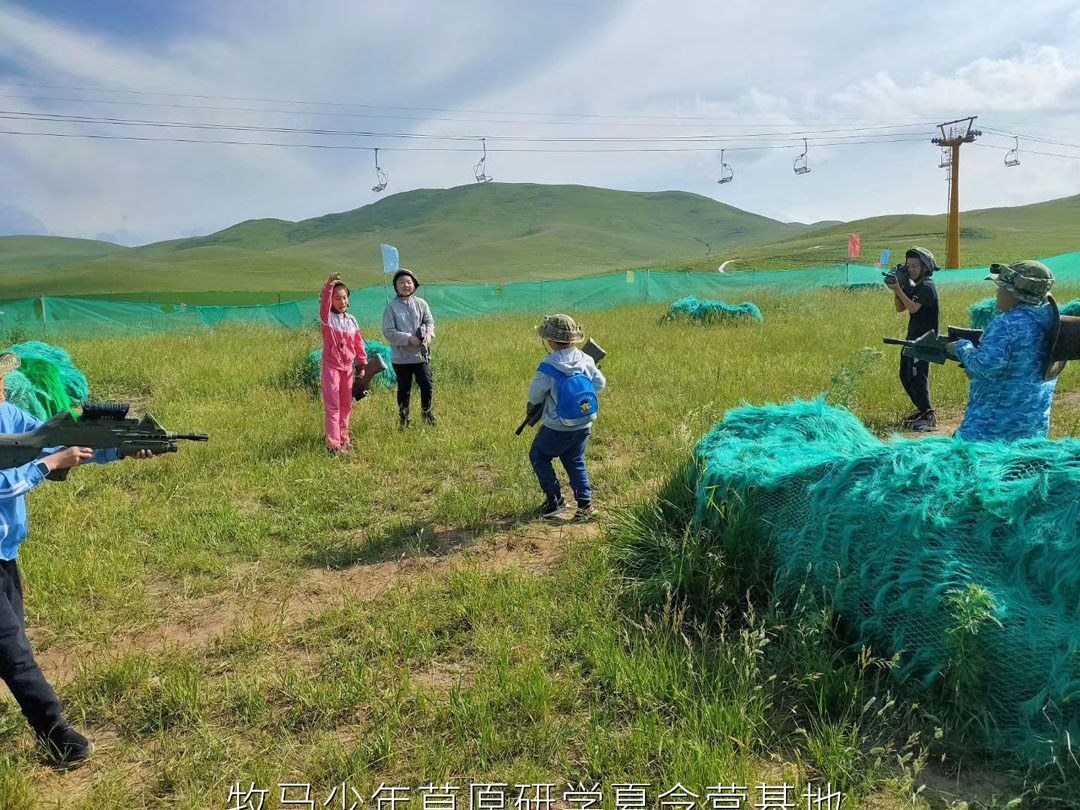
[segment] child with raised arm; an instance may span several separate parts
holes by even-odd
[[[325,426],[327,446],[331,453],[347,453],[350,448],[349,423],[352,406],[352,387],[354,375],[354,361],[362,371],[367,361],[363,337],[355,318],[347,313],[350,290],[341,280],[340,274],[334,273],[328,279],[322,290],[320,302],[320,322],[323,341],[321,368],[321,387],[325,410]]]

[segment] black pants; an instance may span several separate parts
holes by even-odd
[[[915,407],[921,413],[932,410],[929,386],[929,363],[924,360],[917,360],[901,355],[900,379],[904,389]]]
[[[433,377],[429,363],[425,362],[420,363],[392,364],[396,375],[398,388],[397,395],[399,410],[404,411],[408,410],[410,406],[413,381],[414,377],[420,389],[422,409],[426,412],[431,411],[433,392]]]
[[[40,734],[46,734],[62,720],[62,706],[56,694],[45,678],[35,660],[25,629],[21,579],[16,561],[0,560],[0,675],[12,693],[32,728]]]

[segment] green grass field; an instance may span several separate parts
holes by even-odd
[[[28,496],[31,535],[21,554],[32,638],[47,675],[99,749],[85,768],[63,775],[41,765],[25,723],[9,697],[0,706],[0,808],[225,808],[233,782],[269,789],[265,807],[278,808],[279,783],[311,784],[316,808],[344,781],[368,800],[378,786],[484,782],[602,782],[610,808],[612,782],[647,782],[663,790],[679,782],[700,795],[719,781],[748,785],[751,808],[757,784],[792,784],[795,808],[808,779],[844,790],[844,808],[1079,807],[1075,762],[1053,772],[1023,773],[942,748],[938,721],[889,681],[886,662],[845,653],[823,616],[748,606],[731,589],[742,573],[663,516],[660,496],[680,500],[667,484],[686,462],[693,444],[732,406],[830,394],[884,436],[909,407],[896,379],[897,356],[887,353],[854,375],[862,349],[904,330],[887,294],[820,291],[796,297],[754,296],[765,324],[735,327],[661,323],[664,304],[580,315],[585,327],[610,353],[603,366],[610,383],[587,457],[603,518],[598,526],[548,525],[529,516],[541,500],[527,457],[528,437],[515,437],[528,380],[542,353],[530,316],[446,323],[435,346],[437,428],[397,431],[393,393],[381,389],[353,410],[353,455],[333,458],[323,451],[321,404],[295,387],[295,370],[318,336],[230,327],[213,335],[71,340],[66,345],[99,399],[131,401],[173,430],[205,431],[212,439],[166,458],[76,470],[64,484],[48,484]],[[655,579],[708,570],[725,601],[712,618],[687,622],[676,589],[645,599],[625,561],[627,549],[648,539],[658,550]],[[934,400],[943,421],[956,423],[967,397],[963,373],[954,366],[932,371]],[[1069,368],[1061,380],[1052,426],[1056,436],[1080,432],[1080,371]],[[966,310],[986,289],[948,290],[942,322],[967,324]]]
[[[637,193],[585,187],[495,183],[446,189],[403,192],[356,210],[293,223],[279,220],[246,221],[209,236],[128,248],[101,242],[44,237],[0,237],[0,300],[40,296],[108,297],[139,302],[206,304],[257,304],[312,296],[330,271],[377,285],[381,281],[380,242],[397,245],[404,263],[430,282],[489,283],[578,277],[642,267],[711,270],[724,260],[735,259],[730,269],[781,269],[841,263],[850,231],[862,234],[863,262],[872,263],[886,247],[897,256],[913,244],[927,245],[944,263],[944,217],[906,215],[811,225],[782,223],[696,195],[680,192]],[[963,213],[962,263],[969,267],[1080,250],[1080,196],[1026,206]]]

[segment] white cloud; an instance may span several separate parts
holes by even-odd
[[[205,122],[495,136],[510,133],[630,136],[837,129],[836,137],[876,121],[971,114],[1018,122],[1053,139],[1080,142],[1080,11],[1062,0],[1030,0],[1023,15],[986,14],[982,3],[825,2],[811,12],[800,0],[779,0],[764,10],[760,3],[689,0],[676,7],[661,1],[525,4],[478,0],[438,5],[420,1],[304,4],[264,1],[253,20],[248,3],[220,4],[201,30],[186,30],[152,47],[78,30],[27,12],[0,6],[0,52],[32,81],[232,96],[362,102],[406,106],[664,116],[743,117],[741,131],[732,120],[668,128],[593,118],[594,127],[495,124],[508,117],[429,113],[433,117],[486,119],[489,123],[321,117],[294,106],[172,98],[172,103],[283,107],[295,115],[111,105],[105,108],[31,100],[29,96],[67,92],[21,89],[22,99],[5,99],[3,107]],[[208,231],[254,217],[304,218],[372,202],[371,153],[0,136],[0,171],[15,190],[14,203],[45,220],[53,232],[82,236],[122,231],[140,242]],[[902,211],[937,212],[944,208],[944,179],[927,131],[920,142],[840,148],[810,143],[811,174],[796,178],[790,167],[803,142],[793,135],[781,150],[726,153],[737,181],[718,187],[719,151],[631,154],[491,153],[488,170],[500,181],[591,184],[640,190],[682,188],[785,220],[847,219]],[[1032,154],[1069,149],[1022,142],[1023,164],[1005,175],[998,150],[965,149],[964,207],[1033,201],[1080,191],[1080,164]],[[394,191],[469,183],[477,153],[380,152]],[[315,141],[319,137],[221,132],[218,137],[246,140]],[[75,131],[71,126],[0,122],[0,128]],[[136,130],[135,134],[207,137],[207,132]],[[1004,146],[1004,139],[988,134],[982,142]]]

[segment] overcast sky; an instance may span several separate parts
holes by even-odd
[[[1080,193],[1080,0],[1034,0],[993,10],[983,1],[873,0],[674,2],[670,0],[535,2],[488,0],[365,2],[358,0],[191,0],[166,4],[155,0],[0,0],[0,131],[379,146],[391,193],[422,187],[448,187],[472,182],[479,142],[158,127],[26,120],[26,112],[219,125],[488,137],[488,173],[498,181],[584,184],[632,190],[684,189],[786,221],[844,220],[889,213],[939,213],[946,207],[945,175],[925,122],[976,114],[986,134],[963,152],[962,205],[967,208],[1020,204]],[[0,233],[38,233],[108,239],[130,244],[208,233],[246,219],[268,217],[296,220],[375,202],[373,154],[364,151],[90,139],[0,134]],[[731,137],[727,145],[783,147],[725,152],[736,180],[719,186],[720,142],[499,142],[507,137]],[[697,151],[629,153],[497,152],[495,148],[621,148],[688,147]],[[999,132],[1020,133],[1021,166],[1005,169],[1003,148],[1013,143]],[[791,166],[810,130],[809,173],[796,177]],[[403,147],[454,147],[467,152],[388,150]],[[323,106],[286,101],[327,102],[362,106]],[[845,138],[870,144],[825,145]],[[135,94],[70,88],[140,91]]]

